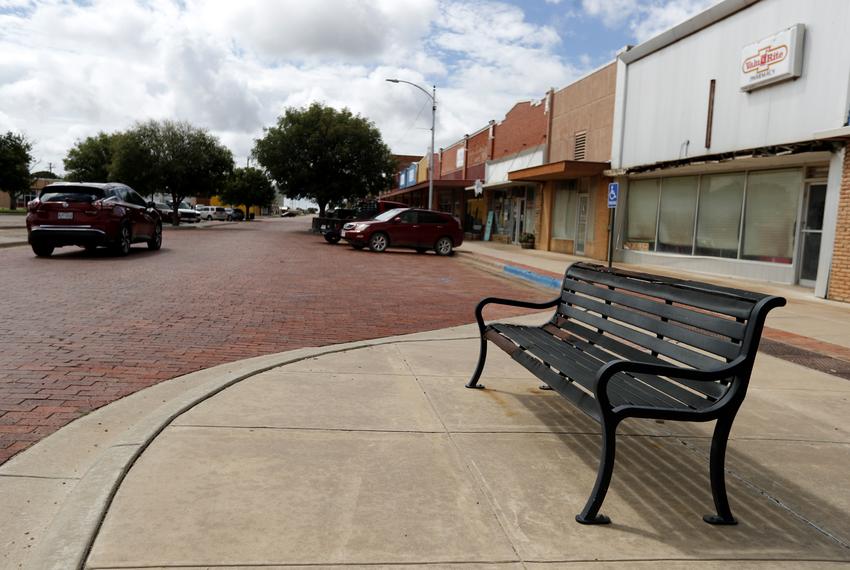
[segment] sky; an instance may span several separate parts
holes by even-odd
[[[430,139],[430,99],[410,85],[387,83],[385,78],[400,78],[437,91],[436,147],[444,147],[502,117],[518,101],[542,98],[550,87],[558,89],[613,59],[618,50],[628,44],[636,45],[711,6],[715,0],[327,0],[0,0],[0,132],[24,133],[34,145],[32,170],[64,171],[62,160],[75,142],[97,133],[122,130],[149,119],[185,120],[216,135],[232,151],[238,165],[245,165],[254,143],[287,107],[301,107],[317,101],[338,108],[346,107],[374,122],[393,153],[425,155]]]

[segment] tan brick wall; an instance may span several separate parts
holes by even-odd
[[[850,148],[845,148],[837,218],[835,241],[827,298],[850,303]]]

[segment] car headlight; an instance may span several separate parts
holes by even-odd
[[[353,229],[358,232],[362,232],[366,230],[368,228],[368,224],[356,224]]]

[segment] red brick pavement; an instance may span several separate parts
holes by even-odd
[[[474,269],[459,260],[403,251],[378,254],[330,245],[306,231],[307,219],[285,219],[190,230],[166,231],[163,249],[153,254],[137,244],[128,258],[111,258],[105,251],[90,256],[76,248],[62,248],[50,259],[37,259],[26,246],[0,250],[0,463],[82,415],[136,391],[173,377],[226,362],[308,346],[315,346],[437,329],[472,322],[475,302],[488,295],[539,299],[547,296]],[[518,309],[495,309],[488,316],[518,314]],[[470,354],[470,370],[477,355]]]

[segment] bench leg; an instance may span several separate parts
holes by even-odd
[[[576,521],[582,524],[610,524],[610,519],[606,516],[598,514],[607,492],[610,481],[612,476],[615,458],[615,439],[617,422],[612,420],[603,420],[603,438],[600,463],[594,488],[581,514],[576,516]]]
[[[479,358],[475,369],[470,379],[464,387],[475,389],[483,389],[485,385],[479,385],[478,381],[483,371],[487,354],[487,339],[481,334],[481,341]]]
[[[738,524],[731,512],[726,491],[725,478],[725,456],[728,439],[735,416],[735,409],[729,414],[718,418],[713,435],[710,454],[710,477],[713,499],[718,514],[706,515],[702,518],[707,523],[715,525],[733,525]]]

